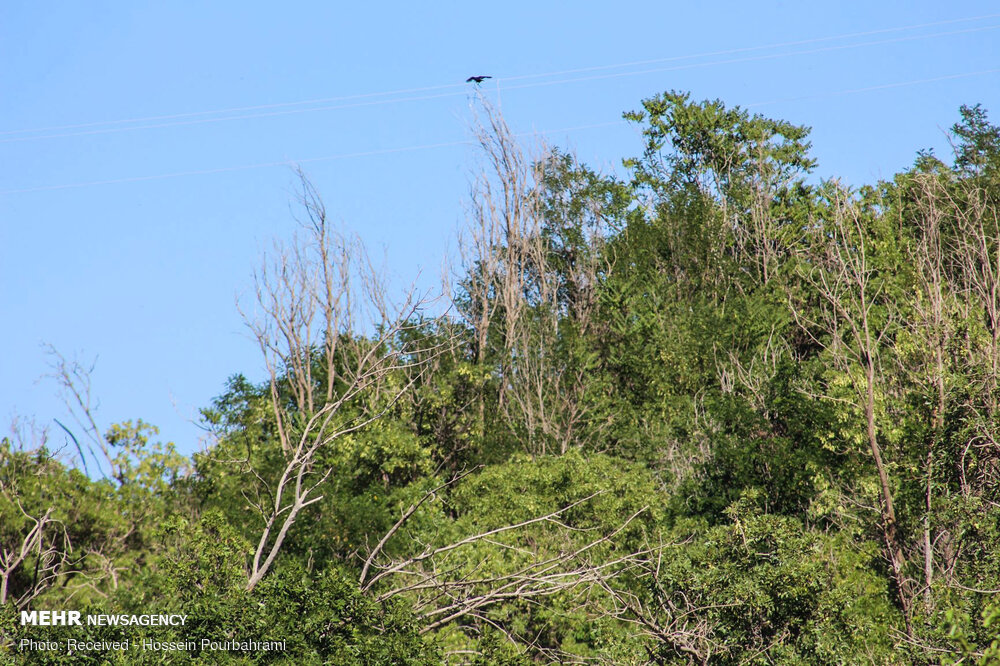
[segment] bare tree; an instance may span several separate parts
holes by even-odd
[[[931,393],[933,402],[930,417],[930,428],[924,459],[924,492],[921,547],[923,554],[923,593],[926,612],[932,611],[932,587],[936,568],[934,543],[934,477],[935,459],[943,444],[947,408],[947,385],[950,368],[948,349],[954,333],[951,317],[956,309],[955,293],[960,289],[948,268],[950,245],[944,231],[951,205],[944,185],[935,174],[922,174],[915,182],[917,201],[916,228],[917,236],[909,254],[914,258],[915,275],[920,295],[913,303],[914,311],[907,324],[910,333],[919,343],[914,354],[920,358],[900,359],[900,368],[921,390]]]
[[[966,450],[972,449],[980,460],[976,472],[978,488],[994,487],[1000,478],[1000,439],[997,434],[996,424],[1000,411],[1000,209],[995,198],[979,181],[974,179],[962,182],[949,203],[957,216],[958,233],[955,245],[960,280],[974,313],[978,310],[985,332],[968,345],[968,375],[979,379],[981,388],[976,399],[966,405],[976,417],[976,433]],[[961,460],[963,493],[969,494],[972,484],[966,476],[967,460]]]
[[[52,517],[52,508],[48,509],[41,515],[31,516],[18,501],[16,505],[31,527],[19,542],[11,547],[0,547],[0,605],[6,604],[10,591],[9,584],[12,576],[27,564],[32,562],[29,574],[30,582],[20,593],[10,598],[17,608],[24,608],[64,573],[72,547],[67,533],[61,524]]]
[[[962,278],[970,295],[982,309],[982,314],[987,333],[985,353],[989,371],[987,378],[988,399],[987,404],[991,413],[996,410],[998,379],[1000,375],[1000,211],[991,203],[989,193],[975,182],[965,182],[959,192],[960,201],[951,201],[952,207],[958,217],[958,236],[956,249]]]
[[[593,326],[598,276],[605,268],[599,246],[604,238],[594,224],[585,231],[595,251],[575,258],[566,276],[557,276],[551,265],[551,247],[544,231],[542,169],[553,153],[543,146],[533,155],[526,154],[497,109],[480,97],[484,115],[474,130],[485,164],[473,182],[467,226],[460,245],[465,275],[463,299],[456,305],[474,333],[476,360],[481,364],[494,361],[499,382],[498,406],[507,423],[516,424],[526,450],[534,454],[568,451],[589,417],[583,398],[587,385],[586,368],[561,362],[557,351],[561,322],[569,319],[585,333]],[[567,289],[575,297],[566,299]]]
[[[257,273],[254,309],[242,313],[259,346],[268,373],[269,401],[284,464],[274,480],[249,467],[257,482],[254,496],[244,493],[259,513],[263,524],[249,565],[247,589],[253,589],[268,572],[303,509],[323,499],[323,486],[335,469],[321,462],[324,453],[346,435],[361,430],[385,415],[414,382],[422,365],[436,350],[417,349],[403,338],[425,303],[411,288],[398,304],[391,301],[387,277],[378,271],[357,239],[336,233],[328,223],[326,210],[312,183],[300,172],[302,206],[306,217],[299,222],[304,237],[296,237],[289,246],[277,245]]]
[[[441,545],[421,544],[411,536],[403,536],[406,524],[420,507],[463,478],[468,473],[459,475],[429,491],[411,505],[368,553],[359,578],[359,589],[381,603],[397,597],[404,598],[423,623],[421,633],[428,633],[448,625],[471,621],[499,629],[514,642],[530,650],[542,650],[534,641],[517,638],[488,615],[499,604],[515,602],[536,602],[543,598],[563,594],[578,594],[583,608],[591,595],[611,586],[613,580],[649,557],[653,549],[634,551],[617,549],[616,541],[623,531],[649,507],[643,507],[613,528],[603,532],[574,527],[566,522],[567,513],[601,494],[597,492],[537,517],[480,531]],[[508,573],[484,574],[494,567],[489,560],[497,551],[506,551],[508,557],[521,563]],[[530,535],[538,536],[538,528],[549,530],[562,546],[558,552],[546,551]],[[404,540],[403,549],[411,554],[393,557],[386,555],[386,545],[393,539]],[[601,553],[596,552],[603,546],[608,547]]]
[[[667,594],[659,588],[658,578],[665,554],[662,547],[639,561],[631,574],[648,581],[653,593],[644,595],[602,580],[602,586],[611,601],[610,615],[634,628],[635,633],[648,639],[650,644],[659,646],[663,652],[672,653],[689,663],[707,666],[730,652],[732,648],[723,637],[717,636],[716,625],[711,618],[713,612],[725,608],[739,606],[736,602],[728,604],[712,604],[699,599],[697,594],[678,592]]]
[[[69,360],[52,345],[47,345],[46,350],[49,357],[50,373],[46,376],[55,380],[59,388],[59,395],[82,434],[82,438],[78,438],[72,430],[58,420],[54,421],[72,441],[77,452],[79,462],[85,472],[89,477],[88,456],[95,464],[98,472],[120,481],[121,475],[118,463],[96,421],[96,400],[93,394],[91,381],[96,362],[85,364],[74,358]]]
[[[836,183],[829,204],[829,218],[815,235],[819,245],[816,251],[803,257],[801,276],[821,298],[821,306],[815,317],[793,302],[792,313],[800,327],[818,345],[826,349],[836,366],[851,382],[854,394],[853,404],[863,414],[865,434],[870,455],[876,469],[880,494],[880,529],[896,592],[906,622],[907,636],[912,637],[912,613],[913,584],[906,574],[907,560],[899,533],[889,469],[884,458],[876,415],[880,393],[886,389],[880,355],[887,335],[897,322],[893,304],[887,294],[885,274],[880,275],[871,259],[872,241],[860,204]]]
[[[17,608],[25,608],[37,597],[66,575],[71,568],[72,542],[64,525],[53,516],[55,508],[49,505],[45,510],[25,508],[19,481],[24,475],[33,474],[44,475],[52,460],[39,455],[46,442],[46,432],[35,427],[33,422],[25,424],[15,420],[12,429],[13,441],[6,438],[0,444],[0,466],[6,473],[0,476],[0,607],[9,601]],[[30,459],[33,469],[26,468]]]

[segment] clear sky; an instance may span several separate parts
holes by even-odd
[[[709,2],[438,2],[434,3],[49,1],[0,2],[0,424],[21,413],[47,425],[64,416],[52,381],[37,381],[48,370],[42,343],[97,364],[93,379],[100,425],[137,418],[156,424],[185,453],[200,448],[196,416],[236,371],[260,380],[263,367],[234,307],[265,247],[291,233],[294,178],[287,164],[297,160],[312,177],[332,216],[386,257],[399,282],[436,277],[460,223],[474,154],[469,144],[469,75],[491,74],[482,91],[498,101],[515,131],[539,133],[599,170],[610,171],[641,149],[638,131],[619,119],[655,93],[675,88],[811,127],[818,174],[862,185],[910,165],[918,148],[949,154],[944,131],[958,119],[958,105],[981,102],[1000,121],[1000,5],[993,1]]]

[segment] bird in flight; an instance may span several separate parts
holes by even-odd
[[[486,79],[494,78],[491,76],[470,76],[466,81],[466,83],[473,82],[477,84],[480,84]]]

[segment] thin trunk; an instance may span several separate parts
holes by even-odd
[[[946,402],[945,383],[944,341],[939,337],[935,352],[936,367],[937,403],[932,423],[933,432],[928,444],[925,474],[925,507],[923,540],[924,560],[924,582],[925,588],[924,597],[926,609],[930,612],[933,600],[932,591],[934,568],[934,560],[932,531],[933,493],[933,476],[934,456],[939,440],[943,437]],[[938,318],[940,319],[940,303],[938,303]]]
[[[896,516],[888,476],[877,439],[877,431],[875,423],[874,362],[869,359],[866,368],[866,403],[865,408],[868,439],[879,477],[882,499],[882,526],[883,536],[889,557],[897,590],[897,595],[903,611],[907,636],[913,638],[910,614],[910,597],[905,578],[905,556],[899,542]]]

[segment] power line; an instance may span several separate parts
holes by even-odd
[[[464,95],[465,84],[444,84],[431,86],[317,99],[203,111],[28,129],[0,131],[0,136],[69,130],[138,123],[156,123],[126,127],[118,127],[36,136],[28,136],[0,139],[0,143],[7,143],[90,135],[247,119],[432,99]],[[1000,17],[998,13],[992,14],[816,38],[702,53],[507,77],[502,81],[515,81],[667,62],[686,60],[802,45],[938,26]],[[508,90],[678,70],[778,58],[960,34],[996,29],[999,25],[978,28],[835,46],[826,48],[655,69],[510,86],[503,86]],[[383,97],[448,89],[461,88],[455,92],[299,109],[246,114],[248,112]],[[219,114],[245,114],[192,120],[179,120]]]
[[[16,194],[79,188],[93,186],[139,182],[188,176],[206,175],[283,166],[287,166],[345,159],[374,156],[476,144],[474,139],[453,141],[339,154],[294,160],[290,160],[197,170],[96,181],[44,186],[0,191],[0,196]],[[524,132],[515,134],[516,137],[524,137],[536,134],[548,134],[597,128],[624,124],[625,120],[612,121],[537,132]]]
[[[999,13],[971,17],[880,29],[875,30],[824,37],[778,43],[766,45],[715,51],[689,55],[668,57],[609,65],[594,66],[540,74],[532,74],[502,78],[507,81],[586,72],[607,69],[654,64],[672,61],[733,54],[752,51],[803,45],[880,34],[958,23],[975,21],[1000,17]]]
[[[203,111],[179,113],[166,115],[149,116],[109,121],[102,121],[28,129],[0,131],[0,136],[14,134],[31,133],[66,130],[109,125],[170,120],[199,116],[252,111],[313,104],[318,104],[374,97],[423,92],[448,88],[465,87],[465,84],[445,84],[441,85],[396,90],[392,91],[356,94],[343,96],[249,106]]]
[[[189,176],[206,175],[291,165],[334,160],[405,152],[469,144],[472,141],[464,140],[397,148],[350,153],[298,160],[290,160],[197,170],[96,181],[46,186],[41,186],[16,190],[0,191],[0,195],[59,190],[85,187],[139,182]]]
[[[274,167],[383,155],[474,144],[474,140],[453,141],[330,155],[296,160],[290,160],[197,170],[96,181],[34,187],[0,191],[0,196],[37,192],[149,181],[188,176],[206,175]],[[742,105],[745,109],[787,102],[855,94],[880,90],[1000,73],[1000,68],[989,69],[857,88],[826,92],[803,96],[770,100]],[[525,132],[514,134],[519,137],[554,134],[627,124],[624,120],[606,122],[534,132]]]
[[[744,105],[744,108],[752,108],[774,104],[792,102],[825,97],[832,97],[904,87],[914,85],[966,78],[990,74],[1000,73],[1000,68],[993,68],[971,72],[927,78],[902,82],[883,84],[859,88],[847,89],[811,95],[776,99],[760,102],[756,102]]]
[[[1000,24],[983,27],[923,35],[904,37],[854,44],[833,46],[776,54],[771,54],[669,67],[649,69],[611,74],[590,76],[505,87],[504,90],[510,90],[558,84],[571,83],[648,74],[744,63],[775,59],[792,56],[809,55],[826,52],[924,39],[1000,29]]]
[[[502,87],[504,91],[641,75],[767,60],[855,48],[880,45],[992,30],[1000,28],[1000,24],[960,30],[825,47],[805,50],[667,67],[539,82]],[[351,103],[300,109],[292,109],[214,118],[204,118],[126,127],[115,127],[57,134],[0,139],[0,144],[115,133],[251,119],[352,108],[461,96],[466,94],[464,89],[457,92]]]
[[[455,92],[395,99],[352,103],[302,109],[297,109],[212,118],[206,118],[127,127],[117,127],[47,135],[0,139],[0,144],[23,142],[38,140],[117,133],[140,130],[153,129],[250,119],[262,118],[322,111],[370,106],[401,102],[416,101],[463,95],[465,92]]]

